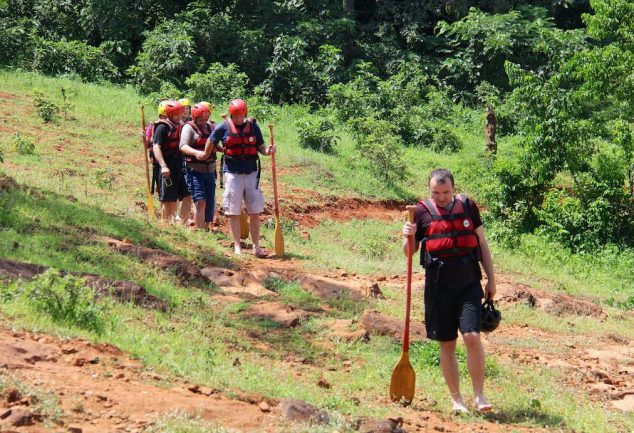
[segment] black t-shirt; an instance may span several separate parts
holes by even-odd
[[[432,222],[432,216],[426,206],[420,204],[415,208],[414,217],[414,222],[418,228],[415,237],[417,243],[423,240],[428,229]],[[470,216],[474,224],[474,230],[483,225],[479,209],[475,202],[471,199],[467,197],[466,199],[467,203],[467,207],[470,211]]]
[[[160,123],[154,126],[153,144],[159,145],[163,151],[164,146],[167,141],[169,133],[168,127],[164,123]]]

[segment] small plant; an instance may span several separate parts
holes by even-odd
[[[69,111],[73,109],[74,105],[69,102],[67,92],[62,86],[61,91],[63,102],[61,109],[62,109],[64,120],[67,121],[72,116],[69,116]]]
[[[103,332],[107,313],[106,307],[102,304],[96,302],[93,289],[87,286],[84,279],[71,275],[62,276],[57,270],[50,269],[43,274],[38,276],[23,288],[22,294],[28,303],[38,312],[46,315],[51,318],[54,322],[61,323],[89,330],[99,334]]]
[[[51,101],[44,98],[43,94],[39,92],[35,94],[34,105],[38,114],[46,124],[52,122],[56,119],[57,114],[60,110],[58,106]]]
[[[303,147],[325,153],[334,153],[336,147],[340,138],[335,132],[335,128],[333,122],[327,118],[318,116],[311,116],[300,119],[295,122],[299,138],[299,144]]]
[[[100,169],[95,172],[95,179],[96,183],[100,188],[109,189],[113,189],[113,184],[116,178],[112,169],[113,168],[108,168],[104,169]]]
[[[4,153],[5,149],[4,146],[0,145],[0,163],[3,163],[4,161]]]
[[[13,142],[13,147],[16,152],[21,155],[35,155],[35,145],[33,139],[26,137],[22,136],[18,131],[13,135],[12,144]]]

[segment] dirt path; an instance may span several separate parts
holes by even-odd
[[[59,401],[64,428],[75,427],[83,432],[124,431],[141,432],[163,415],[178,409],[241,432],[276,432],[289,431],[278,401],[262,396],[247,396],[241,400],[232,399],[215,390],[158,376],[113,346],[97,345],[78,339],[61,340],[55,337],[27,332],[14,332],[5,328],[0,329],[0,372],[33,389],[55,395]],[[590,338],[578,335],[575,340],[568,340],[567,335],[514,325],[505,325],[485,339],[486,350],[502,360],[562,369],[567,375],[567,386],[578,389],[596,402],[623,411],[634,411],[634,344],[618,335]],[[285,327],[295,326],[305,312],[296,310],[274,300],[276,294],[265,286],[267,278],[295,280],[319,299],[325,300],[345,294],[354,300],[379,295],[374,288],[379,286],[397,288],[404,286],[404,275],[364,276],[346,272],[314,273],[303,271],[300,262],[295,260],[243,261],[241,269],[205,267],[195,274],[216,282],[223,293],[215,295],[220,301],[229,303],[253,300],[253,305],[245,313],[276,321]],[[598,306],[586,300],[551,295],[514,282],[502,274],[499,278],[499,298],[502,304],[524,303],[552,314],[575,314],[601,318],[604,313]],[[394,407],[395,416],[404,418],[403,429],[408,432],[469,431],[503,432],[508,430],[538,432],[546,429],[512,426],[484,420],[471,424],[459,421],[448,415],[426,409],[426,402],[422,400],[407,409]],[[6,425],[18,415],[35,418],[35,425],[11,426],[12,431],[21,432],[59,431],[51,415],[37,420],[37,403],[27,398],[11,398],[5,393],[0,403],[0,426]],[[343,338],[362,338],[362,334],[373,333],[400,338],[398,331],[402,325],[398,318],[373,316],[369,327],[360,316],[360,335],[349,330],[347,321],[332,320]],[[140,260],[157,261],[157,255],[131,248],[123,243],[106,240],[113,248],[136,255]],[[511,340],[528,338],[540,341],[539,345],[522,349],[510,344]],[[377,403],[391,405],[387,397],[382,396]],[[290,375],[298,363],[288,362]],[[422,281],[422,275],[416,274],[416,281]],[[320,366],[309,366],[317,372]]]

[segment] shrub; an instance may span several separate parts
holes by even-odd
[[[29,19],[22,19],[14,21],[4,15],[2,18],[3,24],[0,28],[0,64],[10,66],[25,66],[32,59],[34,46],[34,40],[32,30],[30,29],[31,23]]]
[[[35,92],[34,105],[38,114],[42,120],[46,123],[53,122],[56,118],[56,116],[59,111],[59,107],[51,101],[44,98],[43,93]]]
[[[52,41],[40,38],[36,42],[33,61],[33,69],[49,75],[70,74],[75,74],[87,81],[95,81],[103,79],[114,79],[118,74],[117,69],[107,57],[100,48],[93,47],[81,41]]]
[[[295,123],[299,138],[299,143],[302,147],[325,153],[334,153],[340,138],[335,132],[335,127],[332,121],[328,118],[317,115],[299,118]]]
[[[433,124],[433,129],[432,142],[430,148],[437,152],[443,152],[452,153],[456,152],[462,148],[462,143],[457,135],[446,125]]]
[[[107,311],[105,306],[96,302],[92,288],[87,287],[84,279],[71,275],[62,276],[57,270],[50,269],[43,274],[38,276],[24,287],[22,294],[30,305],[38,312],[46,315],[56,322],[78,327],[98,333],[103,333]]]
[[[391,183],[405,179],[408,175],[403,150],[403,145],[396,132],[392,123],[384,120],[380,120],[373,118],[359,119],[355,126],[359,130],[358,138],[358,148],[361,155],[369,164],[376,177],[386,182]]]
[[[162,81],[168,81],[177,86],[181,85],[185,78],[191,74],[196,66],[195,51],[195,45],[191,35],[192,31],[191,25],[167,20],[156,26],[153,30],[144,32],[145,39],[141,50],[137,55],[135,64],[128,69],[128,73],[132,76],[140,90],[145,93],[155,92],[160,89]]]
[[[13,147],[16,152],[21,155],[35,155],[35,146],[34,142],[32,138],[24,137],[18,131],[13,135],[12,144],[13,142]]]
[[[186,79],[185,83],[195,100],[219,101],[246,97],[246,88],[248,84],[248,76],[239,70],[238,66],[232,63],[225,65],[218,63],[212,63],[205,73],[196,73]]]

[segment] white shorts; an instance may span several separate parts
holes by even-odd
[[[257,177],[257,171],[247,174],[227,173],[223,173],[224,179],[223,207],[225,215],[240,215],[242,212],[242,203],[243,197],[245,202],[248,214],[258,214],[264,212],[264,198],[260,189],[256,188],[258,180]]]

